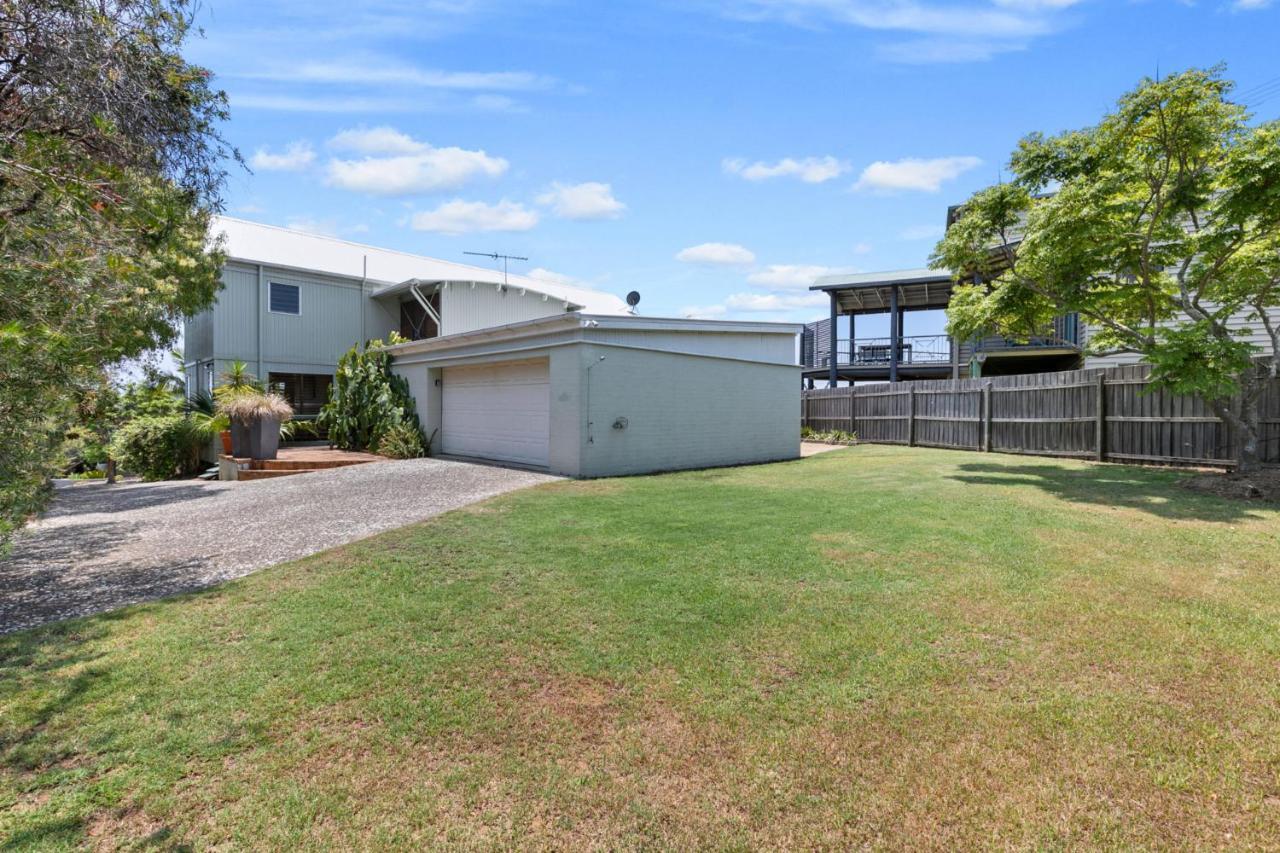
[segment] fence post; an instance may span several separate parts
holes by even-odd
[[[915,425],[916,403],[915,389],[914,385],[908,385],[908,399],[907,446],[915,446]]]
[[[1097,377],[1097,381],[1095,397],[1095,407],[1096,417],[1095,434],[1096,456],[1097,461],[1104,461],[1106,452],[1105,444],[1106,428],[1106,392],[1105,373],[1100,372]]]
[[[982,389],[982,396],[981,400],[982,410],[982,452],[990,452],[991,448],[991,438],[992,416],[991,394],[992,382],[987,382]]]
[[[851,434],[856,434],[856,414],[855,410],[856,400],[855,387],[850,383],[849,390],[849,427],[848,432]]]

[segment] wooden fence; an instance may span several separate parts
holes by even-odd
[[[1148,365],[978,379],[903,382],[803,391],[802,422],[816,431],[842,430],[856,433],[860,441],[1117,461],[1222,466],[1234,460],[1236,432],[1217,418],[1204,400],[1150,387]],[[1280,383],[1272,383],[1260,400],[1263,460],[1280,463]]]

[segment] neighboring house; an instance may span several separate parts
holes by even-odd
[[[872,273],[836,274],[819,277],[810,289],[830,296],[829,318],[805,325],[800,344],[804,381],[811,387],[816,380],[829,383],[973,377],[1051,372],[1078,368],[1110,367],[1141,362],[1137,353],[1087,354],[1086,349],[1093,328],[1075,313],[1058,317],[1040,336],[1016,342],[995,336],[979,340],[956,341],[945,334],[905,336],[905,314],[915,311],[947,309],[955,282],[950,271],[929,269],[911,269]],[[1261,322],[1245,310],[1228,323],[1264,353],[1270,353],[1271,342]],[[857,337],[857,317],[870,314],[890,314],[890,335],[883,337]],[[958,218],[959,205],[947,210],[947,228]],[[1016,246],[1022,235],[1016,228],[1010,244]],[[1280,323],[1280,308],[1273,313],[1274,322]]]
[[[410,342],[391,347],[394,369],[408,380],[433,452],[526,465],[572,476],[598,476],[788,459],[799,455],[800,399],[795,347],[799,324],[647,318],[633,315],[621,298],[599,291],[503,273],[230,218],[216,221],[228,259],[217,304],[186,323],[185,350],[190,391],[212,389],[218,375],[237,359],[282,391],[301,415],[313,415],[325,401],[338,358],[354,344],[400,331]]]
[[[875,273],[836,274],[820,277],[810,289],[828,294],[831,310],[828,319],[805,325],[801,346],[805,381],[854,382],[957,378],[967,376],[1004,375],[1066,370],[1079,366],[1081,355],[1080,329],[1075,315],[1058,318],[1045,334],[1031,340],[1016,342],[997,337],[958,342],[945,334],[905,335],[905,316],[911,312],[945,309],[949,304],[954,283],[950,272],[927,269],[912,269]],[[857,317],[875,314],[889,314],[890,335],[879,337],[858,337]]]

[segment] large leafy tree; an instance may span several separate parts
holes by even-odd
[[[79,391],[96,386],[106,366],[173,342],[180,318],[210,304],[216,294],[221,257],[206,244],[209,216],[220,208],[226,158],[239,159],[217,131],[227,114],[225,94],[210,87],[210,73],[183,60],[179,49],[192,30],[189,0],[0,0],[0,477],[0,531],[33,506],[59,432],[73,414]]]
[[[1259,397],[1280,366],[1280,122],[1253,125],[1245,108],[1230,99],[1232,84],[1216,69],[1188,71],[1159,80],[1145,79],[1093,127],[1052,136],[1032,134],[1021,141],[1011,160],[1011,181],[979,191],[967,201],[935,251],[933,261],[972,283],[958,288],[948,313],[948,331],[959,338],[994,333],[1017,337],[1040,333],[1056,314],[1078,312],[1093,329],[1087,345],[1092,352],[1136,352],[1152,365],[1152,380],[1179,393],[1201,394],[1240,437],[1236,450],[1241,471],[1258,465],[1260,449]],[[1240,320],[1269,338],[1270,346],[1261,349],[1245,339]]]

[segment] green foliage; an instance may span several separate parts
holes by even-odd
[[[162,480],[193,474],[200,469],[199,453],[206,439],[198,424],[189,418],[181,416],[141,417],[126,424],[116,431],[111,444],[111,453],[124,471],[136,474],[148,481]]]
[[[857,433],[842,430],[820,431],[815,431],[810,428],[802,427],[802,439],[823,443],[844,444],[855,443],[857,439]]]
[[[230,367],[219,376],[219,384],[214,393],[215,402],[220,399],[249,392],[265,393],[265,386],[248,368],[245,362],[238,360],[231,362]]]
[[[376,449],[377,454],[394,459],[402,459],[419,458],[427,455],[421,431],[416,424],[405,421],[389,428],[379,439]]]
[[[416,407],[406,381],[391,372],[391,356],[378,345],[382,342],[372,342],[363,349],[355,346],[341,357],[329,394],[329,399],[317,418],[317,424],[327,431],[330,441],[339,448],[350,450],[372,450],[378,447],[383,437],[398,426],[407,425],[420,435],[421,431],[416,412]]]
[[[1221,417],[1241,431],[1240,465],[1255,465],[1259,426],[1256,403],[1268,377],[1280,375],[1280,327],[1270,318],[1280,306],[1280,121],[1251,126],[1245,108],[1229,99],[1232,86],[1215,67],[1142,82],[1093,127],[1049,137],[1035,133],[1022,140],[1010,161],[1013,182],[975,192],[936,249],[931,262],[976,283],[958,286],[948,313],[948,331],[959,339],[996,333],[1019,339],[1043,329],[1055,315],[1077,311],[1091,326],[1089,349],[1095,353],[1132,352],[1152,364],[1154,381],[1177,392],[1203,394]],[[1243,339],[1232,318],[1247,314],[1273,341],[1260,370],[1254,368],[1260,350]]]
[[[207,245],[210,215],[219,208],[225,160],[239,156],[223,142],[217,127],[227,116],[225,95],[210,86],[211,74],[182,58],[194,7],[186,0],[118,0],[107,5],[75,0],[1,3],[0,88],[6,95],[0,121],[0,327],[0,535],[39,502],[40,485],[58,464],[58,449],[84,395],[95,393],[108,366],[173,343],[180,318],[208,307],[217,292],[222,256]],[[156,399],[138,400],[139,410],[157,415]]]

